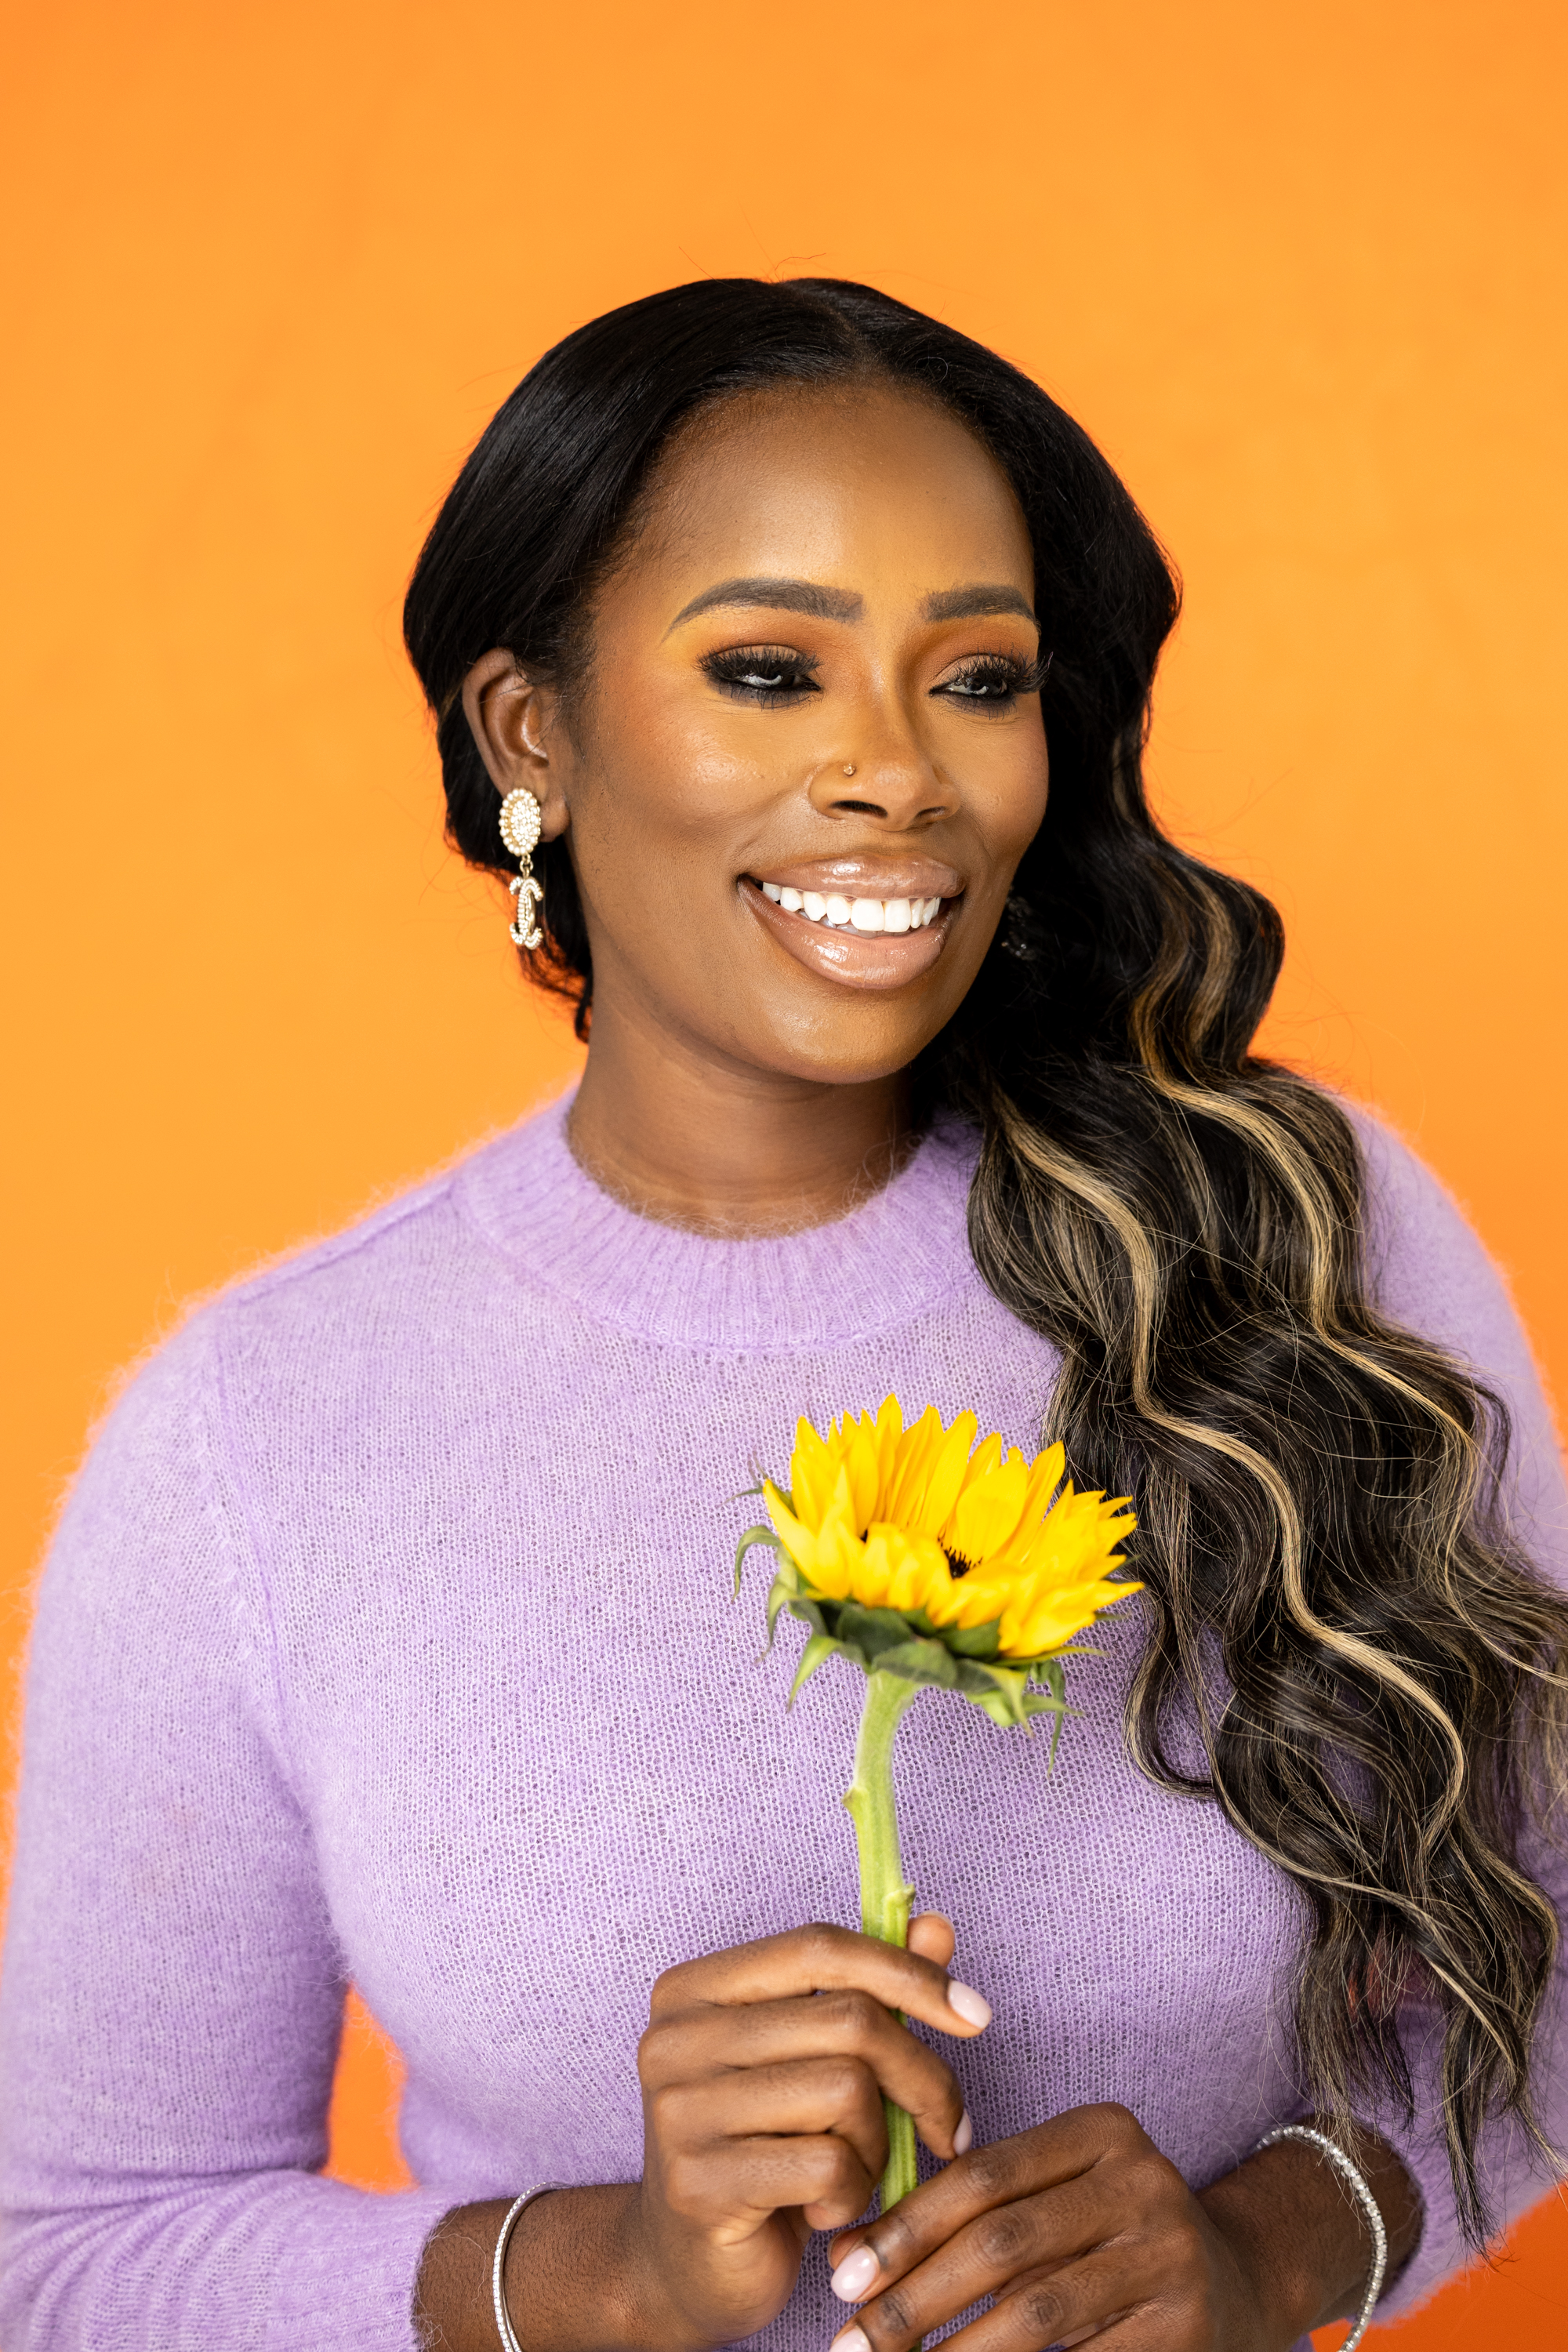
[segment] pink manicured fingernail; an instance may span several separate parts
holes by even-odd
[[[832,2291],[841,2301],[857,2302],[863,2300],[879,2273],[880,2264],[878,2256],[869,2246],[863,2245],[851,2252],[832,2273],[830,2281]],[[858,2346],[849,2344],[849,2335],[858,2336],[858,2331],[851,2330],[836,2340],[838,2352],[858,2352]]]
[[[971,2117],[965,2109],[953,2137],[954,2156],[962,2156],[968,2152],[973,2142],[973,2129]]]
[[[972,2025],[983,2028],[990,2023],[993,2012],[989,2004],[978,1991],[958,1980],[950,1980],[948,1993],[949,2004],[960,2017]]]
[[[869,2342],[864,2332],[857,2326],[851,2326],[834,2339],[829,2352],[871,2352]]]

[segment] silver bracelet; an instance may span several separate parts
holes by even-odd
[[[1285,2140],[1298,2140],[1310,2144],[1331,2164],[1352,2195],[1366,2223],[1373,2243],[1373,2259],[1367,2284],[1356,2320],[1340,2352],[1355,2352],[1370,2324],[1382,2290],[1387,2264],[1388,2246],[1386,2231],[1377,2201],[1365,2177],[1346,2152],[1325,2135],[1305,2125],[1290,2125],[1269,2131],[1251,2153],[1258,2153]],[[505,2352],[514,2352],[509,2343]]]
[[[492,2294],[496,2324],[502,2352],[522,2352],[510,2321],[503,2288],[503,2274],[506,2252],[516,2223],[527,2207],[537,2199],[566,2184],[552,2181],[524,2191],[513,2201],[501,2224],[495,2248],[492,2269]]]

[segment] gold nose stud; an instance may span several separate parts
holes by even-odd
[[[856,772],[854,762],[844,763],[842,772],[847,777],[852,777]]]

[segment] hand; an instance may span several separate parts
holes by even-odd
[[[897,2010],[955,2038],[973,2038],[990,2020],[983,1997],[944,1974],[953,1944],[951,1924],[931,1913],[912,1921],[907,1952],[830,1926],[806,1927],[672,1969],[656,1985],[638,2060],[645,2107],[645,2168],[635,2210],[627,2216],[627,2251],[641,2279],[639,2340],[669,2347],[724,2345],[765,2326],[788,2302],[812,2229],[842,2229],[867,2207],[887,2155],[882,2095],[908,2109],[925,2145],[944,2159],[968,2147],[971,2137],[959,2087],[946,2063],[889,2013]]]
[[[925,2335],[987,2294],[995,2305],[947,2342],[965,2352],[1033,2352],[1095,2338],[1109,2352],[1282,2352],[1310,2327],[1355,2305],[1354,2279],[1365,2276],[1366,2242],[1353,2211],[1310,2152],[1287,2144],[1249,2160],[1199,2198],[1122,2106],[1109,2105],[1074,2109],[1025,2134],[969,2153],[875,2223],[840,2237],[831,2250],[836,2294],[862,2306],[833,2352],[909,2352]]]

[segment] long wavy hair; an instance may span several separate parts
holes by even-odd
[[[1477,2156],[1487,2118],[1510,2112],[1537,2142],[1530,2056],[1560,1936],[1552,1905],[1520,1865],[1520,1834],[1563,1777],[1568,1606],[1510,1540],[1500,1494],[1510,1437],[1504,1407],[1448,1355],[1381,1315],[1368,1287],[1364,1165],[1352,1124],[1329,1094],[1249,1050],[1283,955],[1279,916],[1259,892],[1187,856],[1153,822],[1141,772],[1153,671],[1180,602],[1171,566],[1121,482],[1082,430],[1030,380],[985,348],[874,289],[845,281],[728,279],[680,286],[598,318],[545,354],[503,405],[466,464],[421,552],[405,605],[405,642],[436,715],[452,844],[473,865],[506,874],[495,793],[460,707],[465,672],[494,647],[569,692],[587,674],[595,592],[633,542],[652,467],[675,429],[716,403],[777,386],[890,382],[945,406],[987,446],[1015,489],[1032,536],[1048,672],[1041,698],[1052,781],[1046,822],[1021,865],[1005,920],[963,1008],[916,1066],[921,1101],[972,1118],[983,1139],[968,1213],[973,1255],[996,1297],[1059,1350],[1062,1370],[1044,1413],[1082,1481],[1134,1496],[1150,1633],[1127,1706],[1131,1755],[1158,1784],[1215,1802],[1300,1891],[1307,1917],[1294,2007],[1302,2077],[1321,2113],[1343,2126],[1368,2093],[1410,2114],[1409,2005],[1441,2017],[1443,2118],[1462,2223],[1478,2243],[1490,2224]],[[573,998],[586,1034],[593,962],[566,838],[540,852],[547,943],[529,970]]]

